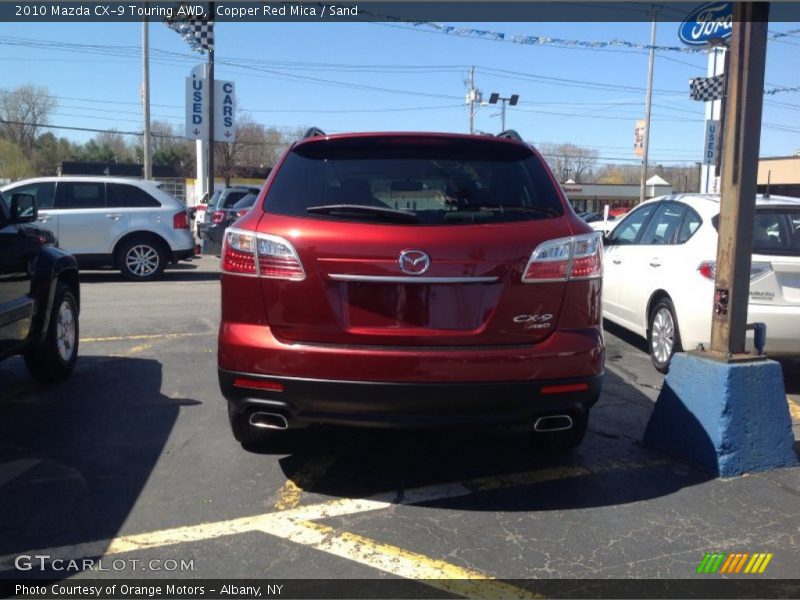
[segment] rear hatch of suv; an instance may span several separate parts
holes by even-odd
[[[800,203],[792,205],[757,206],[754,225],[753,256],[751,270],[750,304],[764,304],[774,306],[793,306],[800,307]]]
[[[269,183],[256,239],[261,289],[272,334],[282,341],[363,346],[492,346],[537,343],[548,337],[556,328],[567,283],[559,275],[566,266],[563,242],[540,250],[539,260],[530,264],[533,250],[548,241],[573,235],[561,196],[541,157],[523,143],[485,137],[385,134],[317,138],[298,144],[286,156]],[[233,260],[236,254],[228,252],[225,260]],[[523,282],[525,274],[536,281]]]

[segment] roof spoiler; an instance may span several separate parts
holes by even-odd
[[[496,135],[496,137],[509,139],[522,142],[523,140],[517,131],[512,129],[508,129]]]
[[[326,136],[325,132],[320,129],[316,127],[312,127],[307,129],[303,136],[304,139],[312,137]]]

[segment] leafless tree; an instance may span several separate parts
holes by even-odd
[[[57,107],[57,102],[54,96],[50,95],[44,87],[26,84],[9,91],[0,91],[0,132],[19,147],[24,156],[28,159],[32,157],[38,133],[42,126],[48,124],[49,116]]]
[[[538,147],[559,181],[563,183],[571,179],[576,182],[581,183],[589,176],[597,161],[598,154],[597,150],[582,147],[569,143],[561,144],[542,144]]]

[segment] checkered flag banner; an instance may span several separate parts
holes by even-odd
[[[192,50],[199,52],[210,52],[214,50],[214,22],[210,20],[205,20],[194,17],[187,17],[185,18],[178,18],[164,21],[166,25],[181,35],[182,38],[188,43]]]
[[[698,101],[710,101],[719,99],[724,96],[725,80],[724,73],[713,77],[690,78],[690,99]]]

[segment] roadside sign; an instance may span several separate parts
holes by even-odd
[[[207,141],[208,137],[208,101],[206,69],[206,65],[202,64],[192,69],[190,76],[186,78],[186,105],[185,136],[190,139]],[[214,136],[216,142],[232,143],[236,140],[235,117],[236,108],[235,85],[233,81],[215,80],[214,85]]]
[[[703,156],[703,164],[708,165],[715,165],[718,151],[720,130],[720,121],[710,119],[706,121]]]
[[[689,14],[681,24],[679,30],[679,38],[685,44],[691,46],[708,46],[714,41],[727,39],[732,35],[733,27],[733,2],[711,2],[700,6]]]
[[[205,140],[208,136],[208,122],[207,95],[205,71],[206,65],[200,64],[192,69],[190,76],[186,78],[186,106],[185,137],[194,140]]]
[[[645,120],[638,120],[635,127],[634,136],[634,151],[637,156],[642,157],[644,153],[644,139],[646,124]]]
[[[215,80],[214,101],[215,105],[214,116],[214,134],[216,142],[224,142],[231,143],[236,140],[235,115],[236,106],[235,87],[234,82]]]

